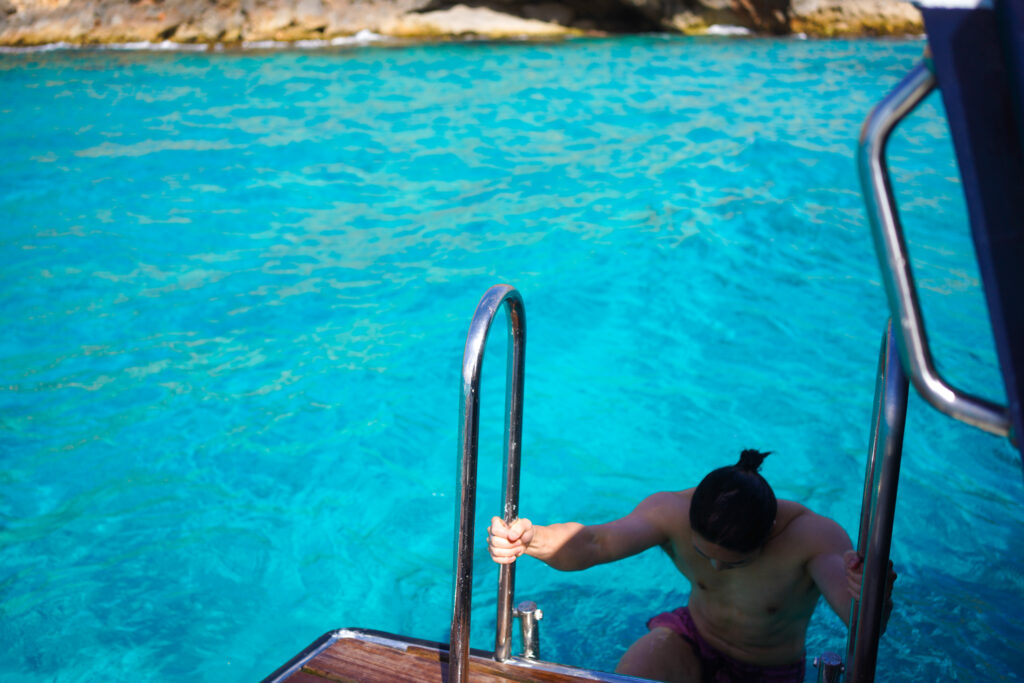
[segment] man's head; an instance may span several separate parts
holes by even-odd
[[[750,449],[742,451],[739,462],[735,465],[714,470],[703,479],[694,492],[690,508],[690,527],[707,541],[727,549],[741,553],[748,553],[758,549],[765,543],[774,524],[777,510],[777,501],[769,483],[757,472],[768,453]]]

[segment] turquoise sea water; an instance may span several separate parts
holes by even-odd
[[[859,127],[870,108],[921,56],[923,42],[684,38],[654,36],[549,44],[475,43],[209,54],[63,51],[0,55],[0,634],[0,680],[258,680],[329,629],[351,625],[446,641],[450,612],[459,367],[468,321],[482,292],[504,281],[523,292],[529,323],[521,510],[535,521],[603,521],[626,513],[650,491],[686,488],[748,446],[774,451],[764,470],[780,496],[802,501],[856,534],[878,346],[887,313],[852,161]],[[880,652],[880,680],[1020,680],[1024,675],[1024,494],[1019,460],[1004,442],[948,420],[912,396],[893,553],[898,568],[897,607]],[[935,96],[898,132],[890,155],[931,333],[943,371],[969,391],[1003,398],[942,106]],[[542,606],[542,655],[548,659],[610,670],[651,614],[683,604],[687,585],[653,550],[615,565],[568,575],[525,561],[518,572],[518,595]],[[478,531],[498,509],[504,333],[488,343]],[[491,647],[497,575],[479,543],[472,645]],[[822,606],[808,633],[809,655],[844,647],[842,624]]]

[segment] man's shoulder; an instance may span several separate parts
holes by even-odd
[[[679,491],[663,491],[652,494],[639,503],[634,513],[639,513],[645,518],[661,523],[674,528],[683,520],[688,523],[689,508],[693,493],[693,489]]]
[[[784,532],[800,545],[817,545],[821,544],[832,545],[838,543],[848,542],[848,537],[845,531],[837,522],[826,516],[819,514],[802,504],[792,501],[779,500],[779,520],[785,524]]]
[[[679,510],[684,509],[688,511],[694,490],[693,488],[680,491],[664,491],[653,493],[643,500],[638,507]]]
[[[777,517],[781,523],[799,530],[809,529],[814,530],[822,527],[839,526],[835,521],[816,512],[802,503],[788,500],[779,500]]]

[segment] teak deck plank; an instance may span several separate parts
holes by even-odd
[[[304,663],[301,668],[285,679],[289,683],[448,683],[449,679],[448,652],[429,644],[409,643],[401,647],[351,638],[343,638],[334,642]],[[593,675],[581,670],[578,676],[569,671],[545,671],[516,661],[498,662],[489,657],[474,653],[469,658],[469,673],[473,683],[566,683],[574,681],[595,681]]]
[[[321,676],[315,674],[311,674],[304,671],[299,671],[288,678],[288,683],[323,683],[325,679]]]

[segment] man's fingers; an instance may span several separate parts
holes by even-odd
[[[493,544],[488,548],[492,558],[516,558],[523,553],[521,546],[511,547],[499,547]]]
[[[488,536],[488,544],[490,548],[500,550],[504,549],[521,548],[523,544],[519,541],[511,541],[506,538],[492,534]]]
[[[491,519],[487,540],[489,552],[493,561],[499,564],[511,564],[523,553],[522,542],[510,540],[510,529],[501,518],[496,516]]]
[[[513,541],[517,541],[526,534],[527,531],[532,528],[532,524],[529,519],[517,519],[510,525],[508,533],[508,538]]]
[[[500,517],[494,516],[496,517],[492,517],[491,523],[489,529],[489,535],[506,537],[508,533],[508,527]]]
[[[526,519],[519,519],[507,525],[501,517],[492,517],[487,538],[488,548],[493,561],[500,564],[509,564],[513,562],[526,551],[526,546],[532,537],[532,523]]]
[[[848,589],[854,598],[858,598],[860,594],[862,577],[864,568],[863,563],[863,559],[854,551],[848,551],[844,555],[844,559],[847,569]],[[888,561],[888,570],[886,580],[886,609],[892,609],[891,595],[897,575],[895,571],[893,561]]]
[[[506,539],[496,536],[490,536],[488,540],[488,547],[491,558],[494,562],[501,564],[509,564],[516,561],[519,556],[523,554],[524,550],[522,543],[518,542],[511,543]]]
[[[856,551],[851,549],[846,552],[843,557],[847,568],[851,570],[856,570],[861,568],[864,559]]]

